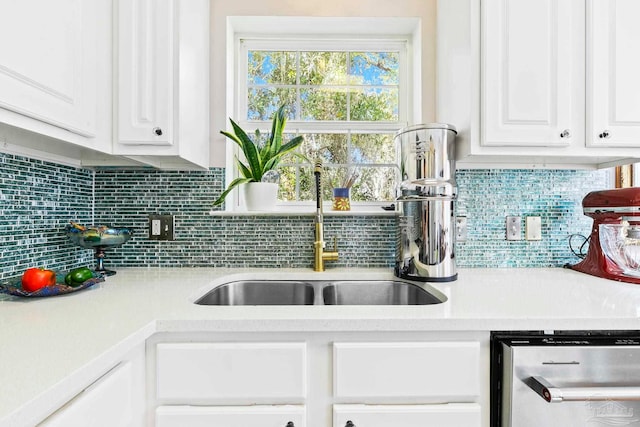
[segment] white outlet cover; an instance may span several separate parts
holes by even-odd
[[[541,217],[537,216],[530,216],[526,218],[526,240],[535,241],[542,240],[541,227]]]

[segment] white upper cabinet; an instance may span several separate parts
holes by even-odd
[[[593,0],[588,3],[587,15],[588,19],[587,44],[588,48],[587,87],[588,145],[596,147],[640,147],[640,56],[637,51],[640,44],[640,0]]]
[[[459,130],[455,152],[459,167],[543,167],[556,168],[603,167],[629,162],[640,157],[640,83],[635,76],[640,75],[640,58],[634,50],[640,40],[640,27],[632,21],[640,13],[640,3],[636,0],[438,0],[437,75],[437,121],[454,124]]]
[[[114,154],[126,156],[160,168],[175,169],[208,168],[209,157],[209,0],[118,0],[116,29],[117,37],[117,77],[115,91],[117,95]]]
[[[34,0],[22,1],[0,0],[0,88],[0,122],[9,125],[78,145],[109,153],[111,147],[111,2],[107,0],[84,1],[80,0]],[[31,148],[47,150],[52,143],[42,142]],[[16,141],[5,141],[10,144],[20,144]]]
[[[174,102],[173,88],[174,71],[173,60],[174,47],[172,41],[175,30],[177,10],[170,0],[158,0],[154,2],[143,0],[123,0],[119,2],[118,21],[118,100],[118,143],[123,144],[146,145],[170,145],[174,144],[172,107]]]
[[[584,68],[575,65],[584,62],[584,24],[583,9],[573,0],[524,0],[516,2],[505,0],[485,0],[482,4],[481,30],[482,50],[482,101],[483,127],[482,144],[489,146],[544,146],[569,145],[572,138],[579,141],[584,138],[584,113],[582,108],[584,96]]]

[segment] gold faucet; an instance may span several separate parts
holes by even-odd
[[[337,238],[334,237],[334,251],[325,251],[325,245],[323,233],[322,193],[321,188],[321,182],[322,164],[321,160],[316,160],[314,170],[316,189],[316,207],[315,230],[314,253],[314,271],[320,272],[324,271],[324,261],[334,261],[338,260],[339,256],[337,249]]]

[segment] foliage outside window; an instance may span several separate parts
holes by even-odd
[[[359,42],[347,41],[303,42],[291,40],[243,40],[239,67],[240,73],[240,109],[241,125],[246,129],[257,129],[267,133],[272,116],[280,104],[288,105],[287,139],[299,134],[305,136],[299,152],[311,160],[321,157],[325,168],[323,188],[325,201],[330,199],[332,188],[342,186],[350,173],[357,170],[358,178],[350,191],[353,202],[377,202],[393,200],[397,168],[393,135],[406,124],[406,89],[402,86],[406,55],[404,42]],[[312,165],[301,163],[299,158],[291,156],[281,162],[279,199],[286,202],[309,201],[314,200]]]

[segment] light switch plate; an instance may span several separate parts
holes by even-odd
[[[174,215],[153,215],[149,215],[149,240],[174,240]]]
[[[521,240],[521,216],[506,216],[506,240]]]
[[[525,233],[526,237],[526,240],[533,241],[542,240],[541,225],[541,217],[537,216],[530,216],[526,218],[526,229]]]

